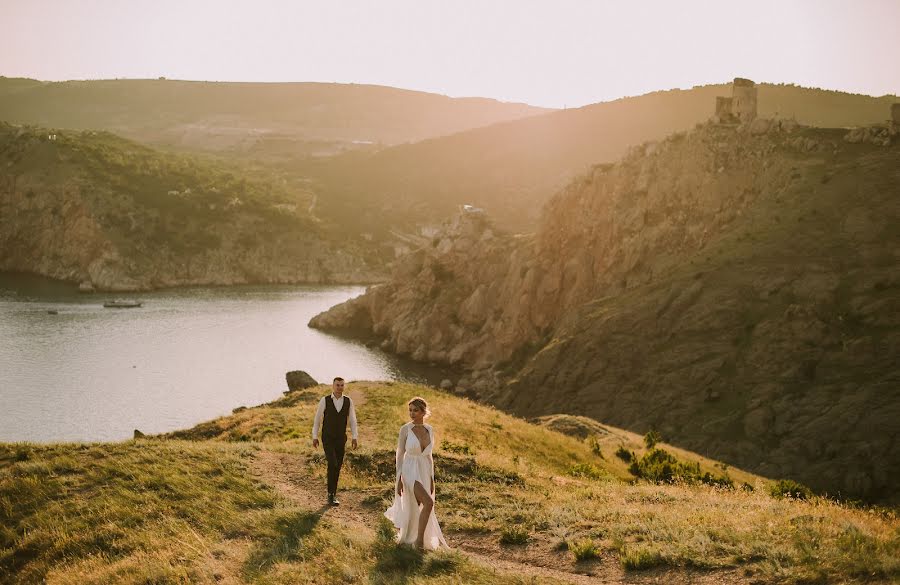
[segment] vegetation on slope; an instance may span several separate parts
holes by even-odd
[[[105,132],[78,132],[14,126],[0,123],[0,202],[5,220],[0,235],[4,240],[2,263],[6,269],[34,270],[41,267],[45,275],[65,278],[94,279],[90,265],[105,255],[122,259],[112,278],[136,283],[143,288],[198,278],[218,282],[303,280],[304,264],[315,263],[329,252],[360,254],[310,214],[312,194],[257,176],[250,176],[220,162],[155,150]],[[317,265],[306,270],[313,280],[328,280],[327,270]],[[352,258],[334,272],[352,270]],[[362,272],[365,264],[356,258],[356,268]],[[219,268],[224,275],[204,273]]]
[[[525,417],[572,411],[639,432],[657,429],[679,445],[766,475],[789,477],[828,493],[880,502],[896,501],[900,471],[900,445],[893,440],[900,417],[900,388],[896,358],[900,344],[896,224],[900,216],[900,148],[844,142],[847,130],[809,128],[760,120],[752,129],[710,124],[635,148],[619,164],[597,165],[549,201],[537,235],[496,238],[478,214],[460,213],[458,237],[450,229],[402,260],[390,281],[311,320],[313,327],[360,328],[399,355],[466,368],[455,387]]]
[[[712,117],[716,96],[730,95],[730,84],[704,86],[686,90],[662,91],[516,120],[376,152],[356,152],[332,158],[297,163],[294,168],[315,179],[326,214],[345,218],[359,231],[379,231],[379,222],[387,227],[413,229],[415,225],[439,223],[462,203],[485,208],[500,224],[513,231],[530,231],[536,227],[542,205],[559,189],[594,164],[618,160],[630,147],[649,140],[659,140],[674,132],[686,130]],[[759,115],[765,117],[795,118],[801,124],[823,127],[844,127],[884,122],[890,115],[890,106],[897,99],[889,95],[881,98],[787,85],[759,84]],[[386,221],[354,223],[352,211],[363,205],[369,212],[365,217],[384,217]]]
[[[324,83],[243,83],[161,80],[103,80],[52,82],[0,77],[0,110],[4,121],[74,129],[104,129],[144,142],[196,150],[239,153],[260,156],[307,156],[374,144],[388,145],[421,140],[540,113],[545,109],[481,98],[452,98],[434,94],[373,85]]]
[[[599,171],[560,195],[550,206],[544,234],[560,258],[577,249],[604,250],[595,256],[593,289],[516,373],[516,381],[498,404],[528,416],[563,407],[566,400],[586,400],[589,416],[635,430],[657,428],[683,446],[767,475],[788,476],[832,494],[896,504],[900,458],[891,438],[900,415],[900,388],[895,358],[900,342],[896,316],[900,301],[894,250],[897,236],[900,149],[840,143],[841,131],[810,130],[768,141],[776,150],[756,160],[751,140],[709,142],[711,156],[701,159],[718,169],[708,179],[719,186],[712,192],[694,180],[686,156],[702,133],[684,138],[668,163],[665,154],[634,158],[633,183],[616,170]],[[648,191],[640,192],[640,173],[648,171]],[[815,147],[811,153],[793,146],[801,142]],[[572,388],[572,372],[578,372],[578,386]],[[617,201],[631,200],[626,210]]]
[[[806,582],[887,582],[900,576],[898,522],[893,512],[850,508],[816,497],[806,500],[771,497],[768,481],[728,468],[729,477],[753,487],[717,488],[701,484],[636,482],[614,450],[648,452],[640,437],[606,426],[607,434],[583,441],[425,387],[388,383],[350,383],[348,389],[356,401],[361,424],[361,450],[348,453],[342,480],[343,507],[332,510],[323,507],[324,457],[309,447],[308,433],[316,399],[326,387],[290,393],[281,400],[162,437],[110,445],[0,445],[0,576],[19,582],[255,582],[492,583],[575,582],[586,572],[611,582],[665,579],[672,583]],[[455,552],[421,555],[391,542],[392,531],[380,518],[393,492],[393,451],[407,398],[422,394],[432,406],[437,437],[437,512]],[[721,475],[721,465],[674,449],[679,457]]]

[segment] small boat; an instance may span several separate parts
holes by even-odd
[[[117,300],[103,302],[103,306],[106,308],[138,308],[142,306],[142,303],[138,301],[122,300],[117,299]]]
[[[51,310],[47,310],[47,314],[54,315],[58,315],[58,310],[49,309]]]

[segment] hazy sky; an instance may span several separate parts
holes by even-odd
[[[878,95],[900,93],[900,0],[755,0],[746,2],[663,0],[653,2],[586,0],[435,1],[343,0],[0,0],[0,75],[55,80],[127,77],[246,81],[331,81],[381,84],[458,96],[482,96],[554,107],[577,106],[655,90],[727,81],[735,76]]]

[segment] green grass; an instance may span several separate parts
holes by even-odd
[[[507,545],[522,545],[527,543],[529,539],[529,531],[524,526],[510,526],[502,530],[499,540],[500,544]]]
[[[90,582],[213,582],[217,573],[256,583],[518,583],[516,575],[492,572],[458,552],[423,555],[393,543],[393,527],[383,521],[375,531],[352,528],[284,500],[249,471],[251,460],[264,450],[311,458],[307,467],[294,471],[324,483],[325,462],[320,453],[311,451],[304,431],[297,439],[290,433],[310,427],[315,398],[324,388],[314,388],[165,437],[115,444],[85,445],[0,445],[0,574],[15,574],[23,584],[54,580]],[[361,424],[361,449],[348,452],[341,488],[360,497],[359,515],[378,518],[392,496],[393,452],[398,427],[405,421],[405,403],[411,395],[423,395],[432,407],[436,438],[437,513],[446,535],[454,539],[485,539],[506,545],[529,543],[515,554],[555,549],[555,563],[564,570],[575,570],[577,562],[609,553],[624,571],[663,568],[743,569],[764,581],[797,583],[836,578],[848,583],[900,578],[900,524],[894,511],[857,509],[812,496],[805,500],[772,497],[769,482],[731,468],[728,472],[757,488],[724,490],[697,482],[654,483],[627,477],[625,461],[598,458],[588,443],[431,389],[407,384],[350,383],[348,389],[366,396],[357,408]],[[643,438],[610,427],[604,446],[623,445],[640,452]],[[469,453],[442,449],[443,441],[468,446]],[[571,476],[572,469],[592,471]]]
[[[568,545],[568,549],[572,552],[576,561],[581,562],[597,558],[600,556],[600,552],[597,548],[593,540],[588,538],[584,538],[571,543]]]
[[[623,567],[627,570],[640,570],[652,568],[667,564],[658,551],[644,547],[631,547],[622,551],[620,555],[620,561]]]
[[[21,583],[39,583],[62,564],[73,567],[76,574],[92,575],[98,553],[107,564],[128,572],[138,565],[149,562],[149,570],[169,575],[201,576],[195,562],[212,541],[252,533],[257,517],[275,506],[275,495],[268,489],[253,482],[246,472],[246,462],[253,452],[251,448],[212,443],[135,442],[122,444],[25,446],[0,445],[0,572],[15,575]],[[153,550],[152,560],[146,555]]]

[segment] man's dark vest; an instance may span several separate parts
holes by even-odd
[[[343,398],[342,410],[339,413],[335,407],[332,395],[325,396],[325,408],[322,427],[322,437],[325,438],[346,440],[346,431],[348,418],[350,410],[350,399],[346,394]]]

